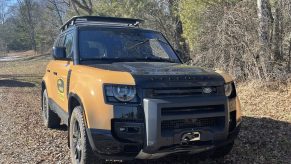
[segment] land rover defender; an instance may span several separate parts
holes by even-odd
[[[239,132],[241,120],[241,113],[240,104],[233,79],[226,73],[215,71],[211,71],[196,67],[183,64],[179,57],[165,37],[159,32],[138,27],[144,20],[123,18],[88,16],[79,16],[71,19],[61,27],[61,32],[54,44],[52,52],[53,60],[48,63],[42,83],[42,113],[45,126],[49,128],[57,128],[62,123],[68,125],[68,144],[70,148],[72,163],[92,163],[96,158],[114,160],[147,159],[156,159],[168,155],[180,153],[186,154],[209,153],[213,156],[224,156],[230,151]]]

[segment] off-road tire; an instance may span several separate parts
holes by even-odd
[[[78,106],[73,109],[73,111],[70,120],[69,134],[70,144],[70,148],[71,160],[73,164],[80,164],[103,163],[103,161],[99,159],[95,156],[91,147],[89,143],[88,137],[86,131],[85,121],[83,113],[82,107]],[[79,131],[79,133],[76,132]]]
[[[233,147],[234,143],[235,142],[233,142],[229,143],[229,144],[222,147],[216,148],[211,156],[211,157],[215,159],[220,158],[222,158],[230,153]]]
[[[45,127],[54,129],[55,128],[59,128],[60,126],[60,124],[61,120],[57,114],[52,111],[49,105],[48,100],[48,95],[46,89],[43,91],[42,100],[42,114],[43,120]]]

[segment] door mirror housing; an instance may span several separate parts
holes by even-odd
[[[57,60],[67,59],[66,58],[66,48],[64,47],[53,47],[52,54],[53,54],[53,58]]]

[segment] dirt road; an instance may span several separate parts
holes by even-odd
[[[51,130],[44,128],[39,110],[40,110],[40,88],[39,83],[47,61],[44,57],[39,58],[32,58],[26,61],[6,62],[0,62],[0,159],[0,163],[70,163],[69,151],[67,147],[67,133],[65,125],[62,129],[56,130]],[[231,154],[222,159],[215,161],[207,160],[199,163],[291,163],[291,85],[283,86],[279,85],[277,89],[268,90],[257,87],[254,85],[241,84],[239,88],[245,116],[243,120],[242,130]],[[147,163],[187,163],[185,159],[171,159],[173,158],[159,161],[153,161]],[[194,160],[188,163],[196,163],[198,161]]]

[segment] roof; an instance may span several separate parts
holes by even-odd
[[[135,27],[139,27],[139,24],[144,22],[145,21],[140,19],[126,18],[110,17],[92,16],[74,16],[63,25],[62,25],[60,29],[61,31],[65,31],[67,29],[71,26],[86,25],[98,25],[115,26],[126,26]]]

